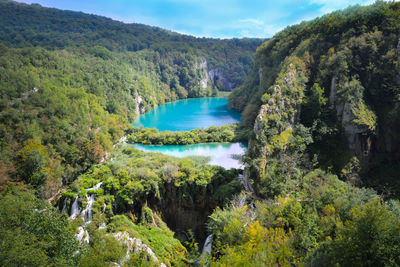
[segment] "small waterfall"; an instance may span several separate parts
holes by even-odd
[[[207,256],[208,257],[211,255],[212,249],[213,235],[215,234],[211,234],[209,235],[208,235],[205,242],[203,246],[203,249],[201,255],[197,261],[195,265],[196,266],[198,266],[200,262],[201,263],[203,264],[203,267],[206,267],[207,265],[205,261],[207,260]]]
[[[87,202],[86,208],[82,210],[81,216],[85,223],[83,226],[78,227],[78,232],[76,235],[78,241],[83,242],[89,243],[90,237],[88,231],[83,228],[92,221],[92,207],[95,200],[94,199],[94,194],[86,194]],[[78,198],[77,196],[71,208],[71,214],[70,219],[74,219],[79,215]],[[86,193],[87,192],[91,190],[97,190],[101,188],[102,182],[98,183],[94,187],[86,189]]]
[[[65,198],[64,201],[63,207],[61,212],[66,212],[67,208],[67,198]]]
[[[89,243],[89,239],[90,239],[87,229],[86,231],[81,225],[79,228],[78,226],[78,231],[79,231],[76,235],[78,241],[83,241],[87,243]]]
[[[87,197],[87,205],[85,209],[83,210],[81,215],[86,223],[87,224],[91,222],[92,220],[92,208],[94,201],[94,194],[93,194],[85,196]],[[94,187],[86,189],[86,193],[87,192],[91,190],[97,190],[101,188],[102,182],[99,183],[94,186]]]
[[[87,224],[91,222],[92,218],[92,206],[94,202],[94,194],[90,195],[87,195],[87,204],[86,208],[82,211],[81,215],[84,220]]]
[[[79,242],[80,241],[82,240],[85,233],[85,231],[83,227],[81,225],[79,228],[78,226],[78,231],[79,231],[77,235],[76,233],[76,236]]]
[[[71,214],[69,218],[70,219],[72,220],[75,219],[80,212],[78,204],[78,196],[77,196],[74,201],[71,208]]]
[[[101,183],[96,184],[94,187],[86,189],[86,192],[92,190],[96,190],[100,189],[101,186],[103,182],[99,182]]]
[[[203,247],[202,253],[202,257],[205,256],[210,255],[212,250],[213,235],[215,234],[211,234],[208,236],[207,237]]]

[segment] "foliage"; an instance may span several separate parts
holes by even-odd
[[[200,128],[189,131],[162,131],[160,132],[156,129],[142,128],[134,127],[129,130],[130,134],[129,134],[127,139],[129,143],[153,144],[158,145],[182,145],[198,143],[219,142],[233,142],[244,141],[239,139],[240,133],[236,134],[239,130],[237,124],[231,124],[233,125],[214,126],[204,129]]]
[[[212,263],[211,266],[245,266],[250,263],[256,266],[288,266],[299,265],[299,259],[294,255],[289,243],[290,239],[290,235],[285,234],[284,230],[280,228],[274,229],[266,229],[262,227],[258,221],[256,221],[247,227],[240,246],[228,247],[222,251],[223,255],[216,263]]]
[[[113,217],[107,228],[111,233],[122,232],[128,232],[133,237],[140,239],[145,244],[149,246],[157,256],[160,261],[166,264],[175,266],[181,264],[185,258],[186,250],[176,238],[174,238],[174,234],[156,214],[154,214],[155,218],[155,224],[151,225],[141,224],[135,224],[124,215],[118,215]],[[146,262],[144,261],[140,261],[137,263]],[[151,209],[148,210],[152,213]]]
[[[254,181],[256,191],[262,195],[279,193],[283,185],[298,177],[302,169],[310,169],[313,165],[332,171],[338,175],[349,165],[355,155],[359,161],[359,168],[354,174],[359,176],[363,182],[381,187],[389,179],[385,176],[397,177],[396,173],[387,170],[395,170],[400,160],[397,152],[400,142],[394,137],[399,134],[399,64],[398,37],[400,33],[400,3],[378,1],[370,6],[354,6],[344,10],[333,12],[316,19],[288,27],[260,46],[257,50],[254,63],[242,86],[234,90],[229,97],[229,105],[243,111],[242,119],[244,124],[255,129],[255,134],[251,137],[249,151],[245,163],[249,168],[249,178]],[[310,143],[295,136],[288,138],[288,130],[293,129],[294,134],[299,127],[305,127]],[[276,189],[271,188],[271,179],[279,179],[282,183]],[[396,191],[395,186],[386,186],[391,192]],[[392,178],[391,184],[398,178]],[[295,151],[298,146],[303,148]]]
[[[185,212],[189,212],[192,208],[196,213],[199,208],[212,209],[229,201],[240,189],[240,184],[237,178],[238,170],[226,170],[220,167],[207,165],[194,159],[189,158],[177,159],[158,153],[147,153],[137,150],[131,145],[118,145],[111,156],[112,160],[91,168],[88,172],[80,176],[72,183],[69,191],[63,193],[65,197],[74,196],[69,201],[69,206],[77,194],[80,203],[84,206],[87,201],[86,194],[95,194],[95,201],[92,206],[93,222],[89,225],[96,225],[107,224],[107,233],[128,232],[131,237],[139,238],[152,249],[162,262],[177,265],[181,264],[185,257],[186,251],[178,240],[174,238],[174,234],[162,220],[161,216],[168,218],[165,211],[172,206],[179,206],[185,202]],[[82,261],[89,262],[92,257],[94,262],[107,262],[116,260],[117,256],[106,256],[110,248],[105,248],[105,257],[95,257],[96,253],[104,246],[117,246],[106,237],[102,239],[100,234],[101,244],[97,245],[91,240],[89,251]],[[142,261],[146,263],[146,257],[136,256],[131,259],[133,265]],[[86,190],[101,182],[101,189],[92,192]],[[97,231],[95,226],[88,234],[97,236]],[[78,217],[75,221],[82,221]],[[173,217],[182,216],[174,214]]]
[[[61,215],[52,207],[46,203],[36,198],[31,191],[19,186],[14,185],[10,185],[0,193],[0,240],[0,265],[5,266],[77,266],[81,255],[82,250],[73,234],[68,228],[68,223],[65,216]]]
[[[400,264],[399,251],[399,241],[400,221],[381,203],[378,198],[361,206],[357,206],[350,210],[350,219],[338,225],[337,236],[332,242],[328,242],[324,248],[327,252],[331,264],[348,265],[351,261],[353,266],[378,266],[389,265],[394,266]]]
[[[339,180],[336,176],[317,169],[301,177],[297,182],[296,189],[287,194],[283,193],[272,198],[261,200],[248,199],[247,201],[254,201],[254,205],[243,206],[239,208],[234,205],[222,209],[216,209],[210,217],[208,224],[209,232],[214,234],[216,238],[213,244],[213,260],[215,265],[245,265],[245,262],[254,262],[258,265],[264,264],[269,266],[280,265],[298,265],[305,264],[313,266],[327,265],[331,266],[338,265],[343,266],[352,265],[363,266],[398,265],[398,232],[400,228],[400,223],[398,213],[398,203],[393,201],[391,205],[386,204],[371,190],[357,188]]]
[[[361,101],[359,101],[357,105],[352,109],[353,115],[356,117],[353,121],[359,125],[368,127],[369,130],[373,132],[375,130],[376,126],[376,116],[373,111],[372,111]]]

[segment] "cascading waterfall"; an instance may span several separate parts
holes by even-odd
[[[79,228],[78,226],[78,233],[76,235],[78,241],[83,241],[87,243],[89,243],[89,239],[90,239],[87,229],[86,231],[81,225]]]
[[[67,208],[67,198],[65,198],[64,200],[63,209],[62,207],[62,212],[66,212]]]
[[[94,194],[90,195],[87,195],[87,204],[86,208],[82,211],[81,216],[84,220],[86,224],[90,223],[92,219],[92,206],[94,202]]]
[[[93,194],[85,196],[87,197],[87,205],[85,209],[83,210],[81,215],[87,225],[89,223],[92,221],[92,208],[94,201],[94,194]],[[91,190],[97,190],[101,188],[102,182],[99,183],[94,186],[94,187],[86,189],[86,193],[87,192]]]
[[[90,237],[88,232],[84,227],[92,221],[92,207],[95,200],[94,199],[94,194],[89,194],[91,195],[86,194],[87,202],[87,204],[84,210],[82,211],[81,216],[83,219],[85,223],[83,226],[78,227],[78,232],[76,235],[78,241],[82,241],[88,243],[89,243]],[[69,218],[72,220],[76,218],[79,214],[80,213],[78,203],[78,197],[76,197],[71,209],[71,215]],[[102,182],[98,183],[94,187],[86,189],[86,193],[87,192],[91,190],[97,190],[101,188]],[[66,201],[64,205],[66,206]]]
[[[71,214],[69,218],[69,219],[73,220],[78,216],[80,212],[78,204],[78,196],[77,196],[74,201],[71,208]]]

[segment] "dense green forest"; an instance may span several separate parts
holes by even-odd
[[[329,14],[311,21],[288,27],[258,48],[255,57],[255,63],[243,85],[231,93],[229,101],[231,106],[243,111],[243,123],[253,129],[248,151],[244,159],[246,167],[244,176],[257,198],[247,200],[247,205],[233,205],[228,208],[218,209],[210,216],[209,231],[215,234],[215,247],[212,260],[223,265],[243,265],[252,261],[255,265],[360,266],[400,266],[398,232],[400,228],[399,205],[399,192],[400,144],[398,140],[400,125],[400,3],[378,2],[365,8],[357,6]]]
[[[0,1],[0,136],[2,180],[12,176],[34,185],[43,198],[50,198],[63,185],[71,183],[77,176],[94,164],[106,159],[113,146],[123,135],[125,130],[138,114],[146,112],[163,103],[189,97],[200,97],[217,95],[220,90],[230,90],[242,81],[252,61],[252,56],[260,40],[252,39],[221,40],[190,37],[139,24],[126,24],[101,17],[75,12],[44,8],[38,5],[21,4],[10,1]]]
[[[286,28],[258,47],[253,61],[252,54],[261,41],[248,39],[219,40],[187,36],[139,24],[125,24],[102,17],[23,4],[2,0],[0,7],[0,266],[181,266],[199,265],[216,266],[400,266],[400,142],[400,3],[379,1],[367,7],[356,6]],[[230,106],[242,111],[242,124],[179,132],[160,132],[155,129],[136,128],[129,125],[137,115],[166,102],[189,97],[211,96],[235,87],[229,98]],[[245,170],[230,169],[208,165],[206,157],[173,158],[162,154],[143,152],[124,142],[123,135],[128,141],[152,144],[187,144],[205,142],[249,140],[249,148],[243,159]],[[211,254],[201,254],[201,247],[208,236],[212,241]]]
[[[390,194],[398,195],[400,189],[397,183],[400,144],[398,138],[400,123],[399,113],[400,109],[399,60],[400,49],[399,36],[399,3],[385,3],[380,1],[370,7],[352,7],[342,11],[338,11],[314,20],[289,27],[261,46],[257,50],[255,63],[243,86],[234,91],[230,97],[230,105],[243,111],[243,119],[245,124],[254,129],[252,159],[261,161],[260,170],[251,169],[255,177],[267,176],[268,157],[275,157],[293,148],[295,154],[307,154],[314,165],[329,170],[345,179],[353,182],[371,185]],[[302,146],[296,145],[290,146],[302,139],[303,151],[296,151]],[[285,146],[273,141],[286,140]],[[291,159],[299,164],[299,159]]]

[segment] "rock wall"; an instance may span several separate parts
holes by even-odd
[[[222,72],[218,69],[214,69],[208,70],[207,61],[205,60],[199,64],[199,67],[202,72],[202,79],[200,82],[200,84],[203,89],[208,87],[209,85],[212,89],[213,88],[217,87],[220,91],[232,91],[232,85],[224,76]]]

